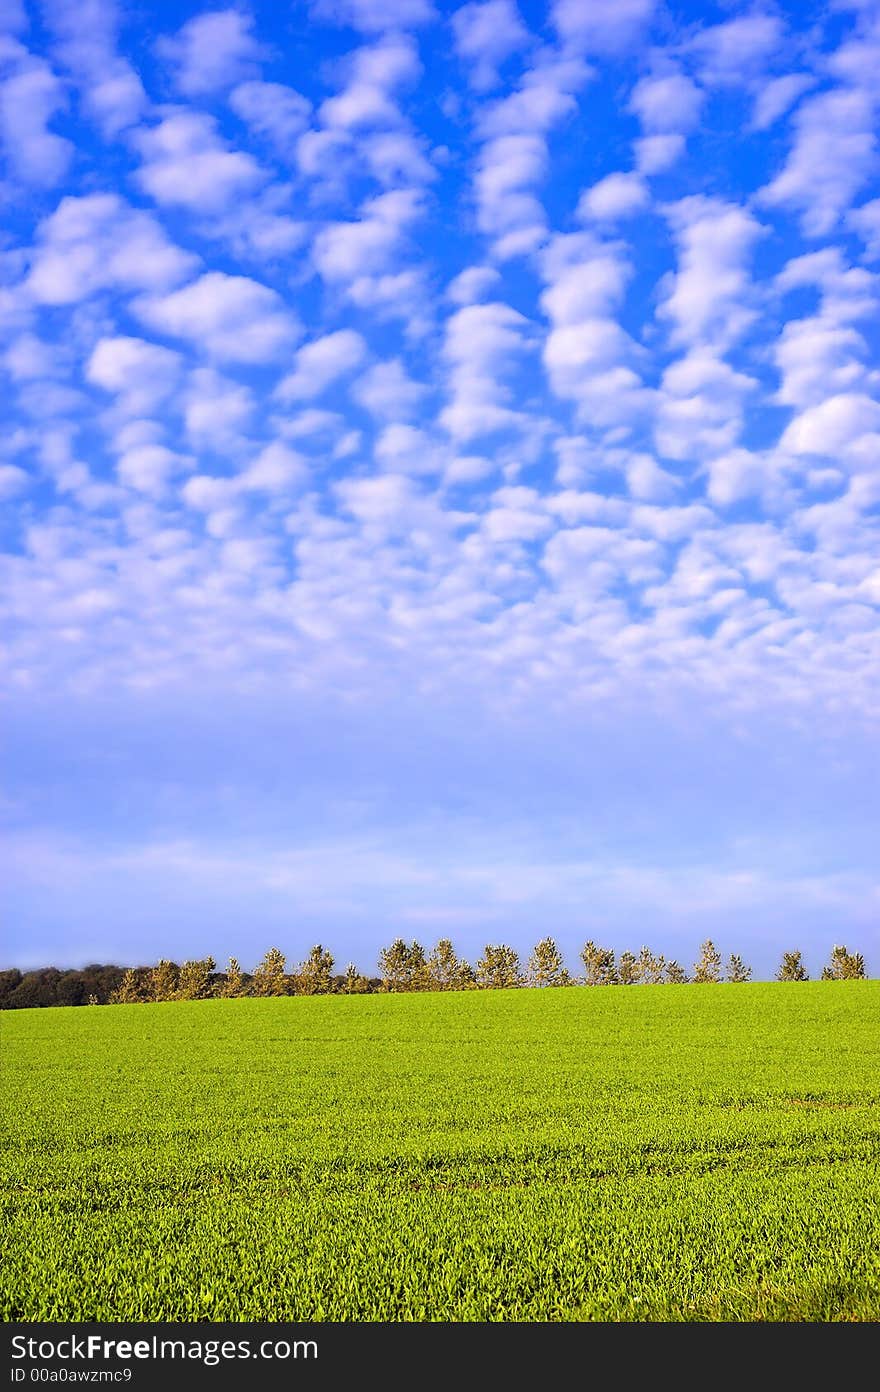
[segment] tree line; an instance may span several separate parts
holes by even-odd
[[[450,939],[441,939],[428,953],[420,943],[398,938],[379,953],[379,975],[366,978],[351,962],[338,974],[333,954],[319,944],[290,972],[286,956],[278,947],[270,947],[252,973],[244,972],[234,956],[220,972],[213,957],[175,962],[162,958],[155,966],[127,968],[101,964],[70,971],[48,968],[23,973],[15,969],[0,972],[0,1009],[69,1005],[133,1004],[221,998],[398,992],[655,984],[747,983],[753,969],[735,952],[725,961],[711,939],[704,941],[690,975],[680,963],[644,947],[638,953],[613,951],[588,940],[579,954],[583,973],[571,974],[554,939],[545,936],[523,964],[516,950],[505,944],[487,945],[474,965],[458,956]],[[835,945],[821,974],[821,980],[852,980],[866,977],[864,955]],[[784,951],[775,980],[792,983],[810,979],[800,951]]]

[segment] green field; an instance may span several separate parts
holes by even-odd
[[[2,1016],[5,1258],[0,1309],[7,1320],[875,1320],[880,1318],[880,982],[609,988],[249,1000],[7,1012]]]

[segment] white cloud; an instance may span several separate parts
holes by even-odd
[[[73,159],[74,147],[72,143],[49,129],[49,124],[56,115],[66,109],[68,103],[63,85],[46,64],[36,60],[29,60],[25,69],[0,84],[0,129],[9,165],[19,179],[28,184],[51,187],[60,182]]]
[[[839,247],[827,247],[819,251],[796,257],[789,261],[775,279],[773,288],[784,291],[804,286],[817,287],[821,292],[821,313],[825,318],[840,321],[869,317],[877,313],[880,279],[863,268],[848,266]]]
[[[235,255],[247,262],[272,263],[286,260],[292,252],[299,250],[309,240],[310,224],[289,214],[294,201],[290,187],[276,182],[254,197],[232,202],[226,210],[199,226],[200,234],[225,241]]]
[[[475,266],[467,268],[456,276],[447,287],[447,298],[455,304],[466,305],[480,301],[493,292],[501,278],[497,268],[485,266]]]
[[[162,36],[156,44],[159,55],[173,68],[176,87],[187,97],[198,97],[225,90],[252,76],[268,51],[253,37],[253,18],[237,8],[200,14],[186,22],[174,37]]]
[[[747,498],[760,495],[771,475],[767,462],[761,455],[738,447],[710,461],[707,466],[707,496],[716,506],[725,507],[733,505]]]
[[[714,356],[710,348],[698,348],[668,367],[663,375],[655,429],[656,446],[661,455],[671,459],[703,459],[729,452],[737,442],[742,430],[744,400],[758,388],[756,380],[737,372],[722,360]]]
[[[416,413],[427,392],[426,386],[409,377],[401,360],[397,358],[375,364],[357,380],[352,389],[352,397],[376,418],[387,420],[406,420]]]
[[[436,18],[436,12],[430,0],[310,0],[310,8],[316,19],[343,25],[348,25],[366,33],[374,33],[389,30],[419,26]]]
[[[346,287],[346,296],[361,310],[370,311],[378,321],[401,318],[407,338],[415,341],[423,337],[432,326],[432,308],[429,289],[423,272],[417,268],[394,273],[358,277]]]
[[[133,446],[122,453],[118,459],[117,472],[120,482],[127,487],[151,496],[159,497],[165,493],[172,478],[178,473],[191,467],[191,461],[161,444],[152,443]]]
[[[498,69],[511,55],[530,44],[530,36],[521,19],[514,0],[481,0],[481,3],[466,3],[452,15],[452,22],[456,50],[460,57],[470,64],[469,81],[479,91],[485,91],[495,86],[499,80]]]
[[[640,173],[649,175],[662,172],[674,165],[683,155],[685,148],[685,137],[677,132],[673,134],[648,136],[637,139],[634,143],[636,166]]]
[[[240,519],[242,504],[249,494],[258,493],[285,498],[300,491],[307,482],[309,474],[307,462],[299,453],[280,441],[274,441],[262,448],[240,471],[219,476],[200,474],[189,479],[181,489],[181,496],[186,505],[195,510],[208,514],[207,527],[211,535],[226,536]],[[225,554],[235,557],[234,569],[250,568],[252,563],[259,563],[275,545],[268,537],[237,539],[234,550]]]
[[[552,8],[553,20],[561,38],[579,51],[600,54],[619,53],[635,45],[647,30],[655,10],[655,0],[588,0],[554,0]]]
[[[765,231],[742,206],[699,195],[692,195],[667,208],[667,213],[679,250],[679,270],[671,281],[669,290],[658,311],[659,316],[672,320],[672,343],[693,344],[710,342],[717,348],[727,347],[740,336],[753,320],[752,287],[747,265],[754,245]]]
[[[296,354],[294,370],[282,379],[276,389],[276,396],[283,401],[309,400],[319,395],[334,382],[353,371],[360,365],[366,354],[366,345],[362,336],[354,330],[343,328],[304,345]]]
[[[319,114],[325,126],[348,131],[378,126],[393,126],[401,121],[401,115],[391,95],[398,86],[414,83],[422,71],[414,41],[405,36],[396,36],[356,51],[350,61],[350,75],[348,85],[339,95],[328,99],[322,104]]]
[[[274,82],[262,82],[247,12],[225,11],[229,43],[199,53],[179,37],[175,70],[200,89],[196,107],[152,106],[117,50],[113,0],[45,0],[60,21],[35,31],[56,64],[73,121],[50,126],[64,137],[95,116],[114,150],[86,137],[72,173],[79,191],[112,187],[139,173],[161,206],[153,217],[103,193],[62,202],[28,245],[27,222],[52,205],[0,190],[14,216],[0,284],[10,422],[0,441],[0,488],[19,493],[27,539],[0,562],[19,626],[5,633],[21,683],[164,684],[192,671],[213,699],[223,684],[384,696],[398,681],[417,691],[477,689],[499,702],[542,698],[542,711],[632,695],[649,684],[658,706],[680,685],[744,707],[783,697],[790,710],[833,696],[840,710],[866,698],[871,605],[879,595],[874,537],[880,429],[872,335],[879,293],[854,235],[876,254],[879,224],[872,192],[840,204],[839,245],[792,257],[788,211],[811,212],[807,165],[801,195],[779,201],[759,257],[754,179],[784,135],[779,118],[796,105],[793,157],[814,95],[863,103],[853,118],[831,105],[833,131],[855,130],[871,105],[868,20],[839,15],[827,35],[845,35],[836,54],[810,29],[761,49],[762,26],[721,26],[695,48],[699,23],[650,31],[649,5],[561,5],[563,43],[544,22],[530,37],[510,0],[440,7],[421,58],[434,74],[435,44],[448,48],[441,89],[418,85],[419,59],[404,22],[429,6],[361,3],[332,11],[366,36],[327,33],[312,10],[306,52],[321,57],[305,72],[293,51],[272,54]],[[645,180],[670,169],[673,193],[712,189],[655,213]],[[685,169],[674,167],[711,96],[711,121]],[[21,49],[3,40],[2,75],[27,71]],[[277,179],[252,154],[267,146],[290,168]],[[764,445],[783,407],[794,417],[777,445]],[[174,246],[162,226],[186,231],[200,259]],[[857,173],[828,138],[840,180]],[[828,209],[826,170],[817,167],[818,208]],[[197,108],[217,95],[216,123]],[[309,322],[302,339],[290,303]],[[624,157],[636,131],[634,172]],[[737,80],[743,94],[713,90]]]
[[[639,174],[616,172],[605,177],[583,193],[578,203],[576,215],[580,218],[611,222],[632,216],[644,210],[651,203],[647,186]]]
[[[28,26],[28,20],[22,0],[0,0],[0,27],[7,34],[17,33],[25,30]]]
[[[396,422],[384,427],[377,439],[374,450],[375,458],[384,469],[390,472],[414,475],[430,474],[440,472],[444,461],[437,447],[425,431],[406,423]]]
[[[502,382],[506,369],[528,346],[526,335],[529,326],[526,318],[506,304],[492,302],[461,308],[447,320],[442,354],[450,366],[449,383],[451,402],[441,413],[440,421],[455,441],[467,441],[516,424],[519,416],[508,407],[509,393]]]
[[[391,473],[377,477],[364,479],[347,479],[337,484],[335,490],[345,509],[369,526],[375,526],[384,532],[407,531],[423,511],[422,495],[411,479],[401,474]]]
[[[676,133],[686,134],[694,129],[698,123],[705,95],[691,79],[678,72],[641,79],[632,91],[629,107],[638,116],[645,132],[650,135]]]
[[[660,466],[651,455],[636,453],[627,458],[624,469],[630,494],[635,499],[648,502],[664,503],[675,497],[676,492],[681,486],[681,481]]]
[[[478,224],[481,231],[496,239],[495,254],[504,256],[534,249],[544,239],[546,223],[543,207],[531,191],[531,186],[543,176],[547,166],[547,146],[543,137],[535,134],[503,135],[487,142],[481,153],[474,183],[478,206]]]
[[[255,135],[268,141],[282,158],[292,158],[299,137],[308,125],[311,109],[309,100],[290,87],[277,83],[252,80],[239,85],[230,93],[229,104],[233,110]]]
[[[761,131],[766,130],[795,105],[802,95],[815,84],[815,79],[809,74],[791,73],[766,82],[758,91],[756,95],[751,129]]]
[[[135,141],[145,160],[136,177],[145,191],[160,204],[185,208],[194,213],[208,214],[221,211],[233,201],[254,192],[265,180],[266,176],[258,163],[247,153],[230,149],[217,133],[215,120],[207,115],[186,110],[168,116],[155,128],[139,133]]]
[[[16,465],[0,464],[0,498],[6,500],[17,496],[26,489],[31,480],[25,470]]]
[[[835,228],[868,178],[876,162],[873,103],[866,94],[857,90],[833,90],[819,95],[803,103],[795,115],[795,141],[784,168],[759,194],[761,201],[772,207],[789,207],[802,210],[801,223],[805,235],[815,237],[826,235]]]
[[[115,194],[92,194],[81,198],[65,197],[54,212],[39,225],[26,286],[31,297],[41,304],[69,305],[102,290],[163,290],[180,282],[194,268],[196,258],[173,245],[152,215],[132,208]]]
[[[2,357],[3,366],[14,381],[24,381],[43,378],[50,378],[63,375],[62,358],[57,347],[46,342],[29,332],[25,332],[13,339]]]
[[[332,223],[318,232],[313,247],[313,259],[322,278],[331,283],[355,281],[362,277],[375,275],[387,269],[395,252],[399,250],[406,229],[420,213],[419,197],[413,190],[397,190],[370,200],[362,207],[363,216],[360,220]]]
[[[516,90],[506,97],[484,105],[478,116],[479,130],[487,138],[508,135],[546,133],[577,110],[576,94],[592,76],[592,71],[581,60],[549,58],[545,54],[531,67],[526,70]]]
[[[555,237],[540,258],[545,287],[540,303],[553,325],[544,345],[543,359],[554,394],[575,401],[579,419],[599,427],[634,425],[649,405],[650,397],[633,365],[638,356],[637,346],[612,315],[622,302],[632,270],[619,248],[596,241],[589,233]]]
[[[258,491],[273,494],[285,494],[302,487],[308,479],[308,465],[303,456],[280,441],[273,441],[262,449],[236,480],[236,489],[246,492]]]
[[[860,385],[866,374],[862,358],[867,355],[867,344],[855,329],[816,317],[792,322],[786,325],[773,353],[783,381],[776,396],[781,403],[801,406],[815,403],[831,393],[841,393]]]
[[[120,336],[98,340],[85,369],[87,380],[120,397],[120,405],[127,414],[138,415],[149,412],[160,402],[167,398],[179,382],[183,362],[179,354],[162,346],[132,337]]]
[[[73,75],[80,89],[80,96],[86,110],[98,123],[105,137],[114,138],[137,122],[147,108],[148,100],[139,76],[129,62],[119,55],[116,48],[117,10],[113,0],[49,0],[43,7],[47,22],[57,41],[56,51],[61,61]]]
[[[588,233],[557,236],[549,245],[542,258],[543,275],[549,286],[541,295],[541,305],[557,325],[570,325],[605,314],[620,303],[632,272],[619,247],[597,241]]]
[[[779,52],[783,41],[783,24],[776,15],[765,13],[755,13],[740,16],[723,24],[701,30],[691,42],[690,47],[699,62],[701,79],[705,82],[722,85],[750,85],[764,64]]]
[[[828,398],[823,402],[804,411],[789,424],[780,441],[780,449],[796,455],[810,454],[835,456],[838,452],[846,450],[863,436],[880,431],[880,403],[861,393],[843,393]]]
[[[865,259],[869,261],[880,261],[880,198],[876,198],[849,213],[847,222],[865,242]]]
[[[141,296],[133,305],[134,312],[145,323],[160,333],[188,340],[216,360],[244,363],[264,363],[277,359],[299,335],[299,327],[294,316],[273,290],[248,278],[213,271],[167,296]]]

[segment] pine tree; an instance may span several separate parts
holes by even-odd
[[[567,986],[571,984],[571,978],[565,966],[562,954],[552,938],[548,936],[540,941],[535,947],[527,963],[526,984],[531,987],[552,987]]]
[[[263,997],[284,995],[288,989],[285,975],[286,957],[277,947],[270,947],[254,972],[251,985],[253,995]]]
[[[383,982],[383,989],[392,992],[405,992],[431,989],[431,980],[423,946],[414,940],[408,946],[402,938],[398,938],[387,948],[382,949],[379,956],[379,967]]]
[[[457,989],[462,990],[471,990],[476,988],[476,976],[474,968],[470,963],[460,958],[459,971],[459,984]]]
[[[424,991],[432,989],[431,979],[424,947],[414,939],[409,946],[408,991]]]
[[[177,987],[174,998],[178,1000],[201,1000],[213,996],[213,984],[212,975],[216,969],[216,964],[212,956],[203,959],[192,959],[186,961],[181,965]]]
[[[638,980],[638,960],[630,951],[623,951],[618,959],[617,976],[619,985],[628,985],[635,984]]]
[[[179,974],[177,966],[167,959],[160,959],[157,966],[153,968],[150,974],[148,989],[150,999],[155,1002],[166,1002],[174,999],[178,988],[178,980]]]
[[[225,975],[225,981],[220,988],[219,995],[224,998],[237,998],[245,995],[245,987],[244,978],[238,960],[234,957],[230,957]]]
[[[409,977],[409,950],[403,938],[396,938],[390,946],[381,950],[379,956],[379,970],[385,991],[406,991]]]
[[[333,955],[320,944],[316,944],[311,950],[306,960],[301,964],[296,980],[296,988],[297,994],[310,995],[331,993],[333,986],[332,978],[334,962]]]
[[[143,1003],[146,998],[144,987],[139,972],[133,968],[127,968],[119,985],[111,994],[109,1000],[110,1004],[120,1004]]]
[[[809,975],[802,961],[802,953],[798,950],[793,951],[787,951],[783,953],[781,964],[776,976],[777,981],[804,981],[809,980]]]
[[[427,971],[433,990],[459,990],[465,988],[473,972],[467,962],[459,959],[450,940],[441,938],[433,948],[427,962]]]
[[[664,981],[665,959],[662,955],[655,956],[648,947],[642,946],[637,961],[637,975],[640,982],[647,984],[658,984]]]
[[[362,994],[368,990],[369,984],[366,977],[359,973],[354,963],[348,962],[341,984],[341,992],[347,994]]]
[[[507,989],[520,986],[522,982],[519,957],[515,950],[506,945],[486,945],[482,956],[476,965],[475,977],[476,985],[481,989]]]
[[[591,986],[616,984],[617,978],[614,950],[599,947],[590,939],[579,954],[585,970],[584,984]]]
[[[822,972],[822,980],[845,980],[862,979],[866,976],[864,957],[860,953],[850,954],[845,946],[836,945],[832,950],[829,962]]]
[[[694,967],[693,982],[698,983],[716,983],[720,981],[721,975],[722,958],[711,939],[706,939],[701,947],[701,955]]]
[[[666,964],[665,978],[667,983],[672,984],[684,984],[688,982],[688,977],[685,971],[674,958]]]
[[[752,973],[752,968],[744,963],[742,957],[737,954],[731,954],[728,961],[727,974],[727,980],[731,983],[744,983],[750,980]]]

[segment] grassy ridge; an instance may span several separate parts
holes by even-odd
[[[99,1009],[8,1012],[2,1018],[4,1069],[3,1218],[9,1243],[0,1297],[4,1318],[101,1319],[559,1320],[564,1319],[879,1319],[880,1308],[880,982],[853,982],[244,1000]]]

